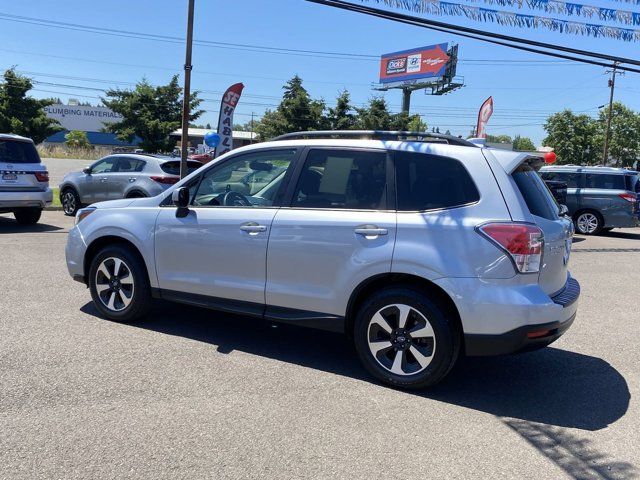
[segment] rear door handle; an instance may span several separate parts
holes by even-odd
[[[353,230],[356,234],[366,236],[373,236],[388,235],[388,229],[384,228],[380,228],[374,225],[366,225],[364,226],[357,227]]]
[[[258,223],[253,222],[250,222],[243,224],[240,226],[240,230],[246,232],[250,234],[255,234],[263,232],[266,232],[267,228],[266,226],[257,224]]]

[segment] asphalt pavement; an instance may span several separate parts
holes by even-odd
[[[179,305],[158,302],[147,319],[131,326],[100,319],[85,287],[68,277],[64,260],[66,233],[74,221],[58,212],[45,212],[39,226],[19,227],[8,214],[0,218],[0,479],[220,478],[349,478],[446,478],[627,479],[640,477],[640,326],[640,230],[620,230],[595,238],[576,237],[570,267],[583,286],[578,317],[569,332],[552,346],[537,352],[497,358],[464,359],[443,383],[429,391],[408,393],[378,385],[363,371],[350,344],[340,335],[291,327],[272,328],[257,321]]]
[[[42,162],[46,165],[50,178],[50,187],[58,187],[62,180],[62,179],[67,173],[75,171],[80,171],[87,166],[95,162],[90,160],[72,159],[42,158]]]

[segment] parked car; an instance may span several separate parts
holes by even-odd
[[[42,210],[52,202],[53,194],[49,186],[49,175],[46,168],[42,163],[33,141],[28,138],[11,134],[0,134],[0,213],[12,213],[19,224],[28,225],[37,223],[41,216]]]
[[[637,171],[622,168],[600,167],[589,167],[569,165],[561,166],[546,166],[541,169],[541,176],[546,181],[561,181],[567,183],[567,196],[565,204],[574,220],[576,231],[585,235],[593,235],[616,228],[624,228],[640,226],[640,205],[638,197],[640,190],[640,184]]]
[[[60,198],[64,213],[70,216],[75,215],[78,209],[85,205],[112,199],[150,197],[160,194],[179,180],[180,166],[180,161],[173,158],[148,155],[128,154],[120,154],[106,156],[80,172],[73,172],[66,175],[59,186]],[[189,160],[187,169],[191,172],[202,166],[200,162]]]
[[[551,180],[545,180],[545,183],[551,192],[554,197],[556,201],[559,205],[566,205],[567,197],[567,184],[566,182]]]
[[[464,140],[446,135],[424,134],[413,140],[394,132],[307,132],[237,149],[188,176],[158,197],[104,202],[78,211],[76,226],[69,233],[66,254],[69,275],[88,286],[97,311],[109,319],[128,323],[146,315],[154,297],[280,322],[344,332],[352,338],[362,364],[376,378],[395,387],[418,388],[433,385],[444,377],[460,355],[495,355],[541,348],[558,339],[575,320],[580,287],[567,270],[573,231],[570,219],[559,216],[558,206],[536,172],[543,160],[530,154],[480,148]],[[248,173],[259,171],[266,186],[248,193],[229,180]]]

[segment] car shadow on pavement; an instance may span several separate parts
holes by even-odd
[[[634,233],[623,231],[618,231],[614,230],[607,232],[601,232],[600,235],[605,237],[614,238],[627,239],[636,240],[640,240],[640,228],[638,233]]]
[[[34,225],[19,225],[12,217],[0,216],[0,234],[30,233],[40,233],[65,230],[61,227],[42,223],[38,223]]]
[[[539,351],[510,356],[462,358],[444,381],[427,391],[405,392],[409,394],[457,405],[503,417],[558,426],[598,431],[621,418],[629,408],[630,394],[626,381],[618,371],[602,359],[551,347]],[[227,354],[236,350],[374,383],[375,382],[362,368],[350,341],[343,335],[291,326],[270,326],[266,322],[168,302],[157,302],[148,318],[130,325],[169,335],[179,336],[215,345],[219,353]],[[100,316],[91,302],[80,308],[87,315]]]

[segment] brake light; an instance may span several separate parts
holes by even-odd
[[[623,194],[619,194],[619,197],[629,202],[634,203],[637,201],[637,197],[635,194],[629,193],[621,193]]]
[[[48,171],[37,171],[39,172],[34,172],[35,174],[35,176],[38,182],[49,182],[49,175]]]
[[[178,176],[151,176],[150,178],[155,181],[162,184],[173,184],[177,183],[180,179],[180,177]]]
[[[478,227],[479,232],[509,254],[518,272],[523,273],[532,273],[539,272],[541,263],[544,241],[544,236],[542,230],[535,225],[515,223],[491,223]]]

